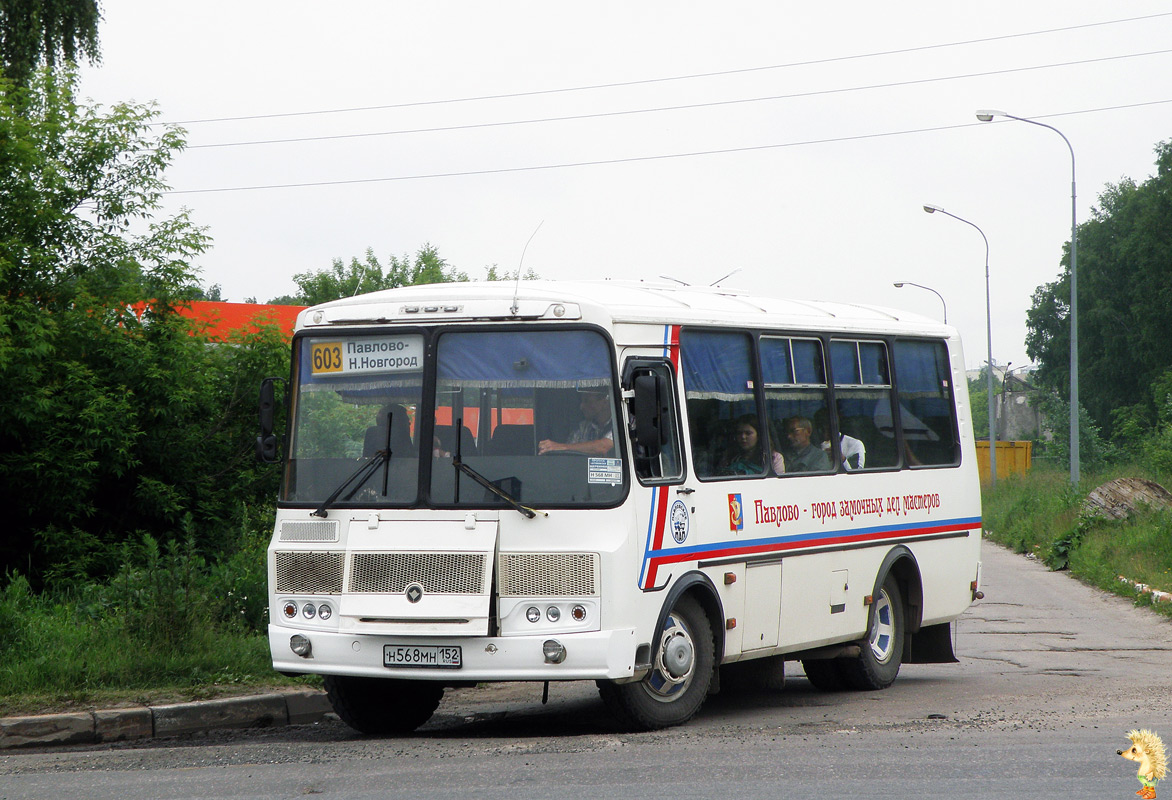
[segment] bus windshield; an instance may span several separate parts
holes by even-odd
[[[626,494],[626,467],[622,458],[610,344],[597,331],[560,329],[471,331],[449,329],[426,337],[423,333],[371,334],[300,338],[297,342],[293,434],[282,500],[315,504],[332,497],[331,506],[509,507],[506,497],[528,506],[604,506],[618,504]],[[373,462],[373,468],[346,483],[365,462]],[[489,491],[483,481],[493,484],[499,491]]]

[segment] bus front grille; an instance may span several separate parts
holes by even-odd
[[[590,553],[501,553],[499,559],[499,592],[502,597],[549,597],[594,596],[598,593],[597,555]]]
[[[281,542],[338,542],[338,523],[334,521],[285,521],[281,524],[279,537]]]
[[[342,590],[344,554],[340,552],[278,552],[274,553],[276,578],[274,590],[278,593],[319,594],[340,594]]]
[[[419,583],[427,594],[485,594],[485,555],[476,553],[382,552],[367,553],[358,552],[351,555],[348,591],[356,593],[403,593],[411,583]]]

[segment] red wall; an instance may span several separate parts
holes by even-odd
[[[241,330],[254,331],[258,328],[257,322],[277,323],[285,334],[291,336],[298,313],[306,307],[296,306],[206,301],[192,301],[187,305],[177,308],[180,315],[208,324],[207,335],[210,340],[225,340],[230,333]]]

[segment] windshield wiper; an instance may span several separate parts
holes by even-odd
[[[348,502],[380,465],[389,463],[391,455],[390,450],[379,450],[370,460],[363,464],[343,482],[336,489],[312,514],[323,518],[327,516],[327,509],[334,503],[344,490],[361,476],[356,486],[344,499]]]
[[[453,467],[459,472],[466,474],[489,491],[502,499],[521,514],[531,519],[538,513],[548,517],[548,513],[543,511],[539,512],[521,504],[519,500],[466,464],[462,460],[463,428],[463,417],[459,417],[456,421],[455,428],[456,433],[455,452],[453,460]],[[455,483],[455,501],[459,503],[459,481],[457,476]]]
[[[548,512],[536,510],[523,505],[515,498],[496,484],[492,482],[464,462],[458,454],[453,459],[453,466],[459,471],[467,475],[483,487],[506,502],[513,508],[526,517],[532,519],[539,513],[548,517]]]
[[[384,448],[379,450],[366,462],[340,484],[335,491],[311,514],[323,518],[327,516],[327,510],[337,499],[346,488],[360,477],[355,487],[344,499],[348,502],[379,467],[385,465],[383,476],[383,487],[382,495],[386,497],[389,469],[389,464],[392,454],[390,445],[392,426],[392,412],[388,411],[387,416],[387,434]]]

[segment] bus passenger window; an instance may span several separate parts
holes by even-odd
[[[680,350],[694,467],[697,476],[701,479],[735,475],[766,475],[768,467],[765,457],[767,438],[758,431],[757,440],[743,448],[737,441],[739,422],[746,417],[759,422],[753,379],[751,342],[747,335],[733,332],[685,330],[681,335]]]
[[[771,439],[783,458],[785,474],[833,471],[832,462],[822,448],[816,421],[825,418],[828,409],[826,374],[821,341],[814,339],[795,339],[763,336],[760,341],[762,372],[765,394],[766,411]]]
[[[939,341],[898,340],[894,346],[894,363],[898,391],[899,413],[908,463],[913,466],[953,465],[959,463],[958,431],[951,382],[951,374],[947,349],[944,343]]]
[[[832,442],[828,426],[823,426],[824,449],[836,453],[845,471],[896,467],[899,462],[895,435],[891,424],[891,386],[887,347],[884,342],[835,340],[831,342],[831,363],[834,377],[838,431],[838,443]]]

